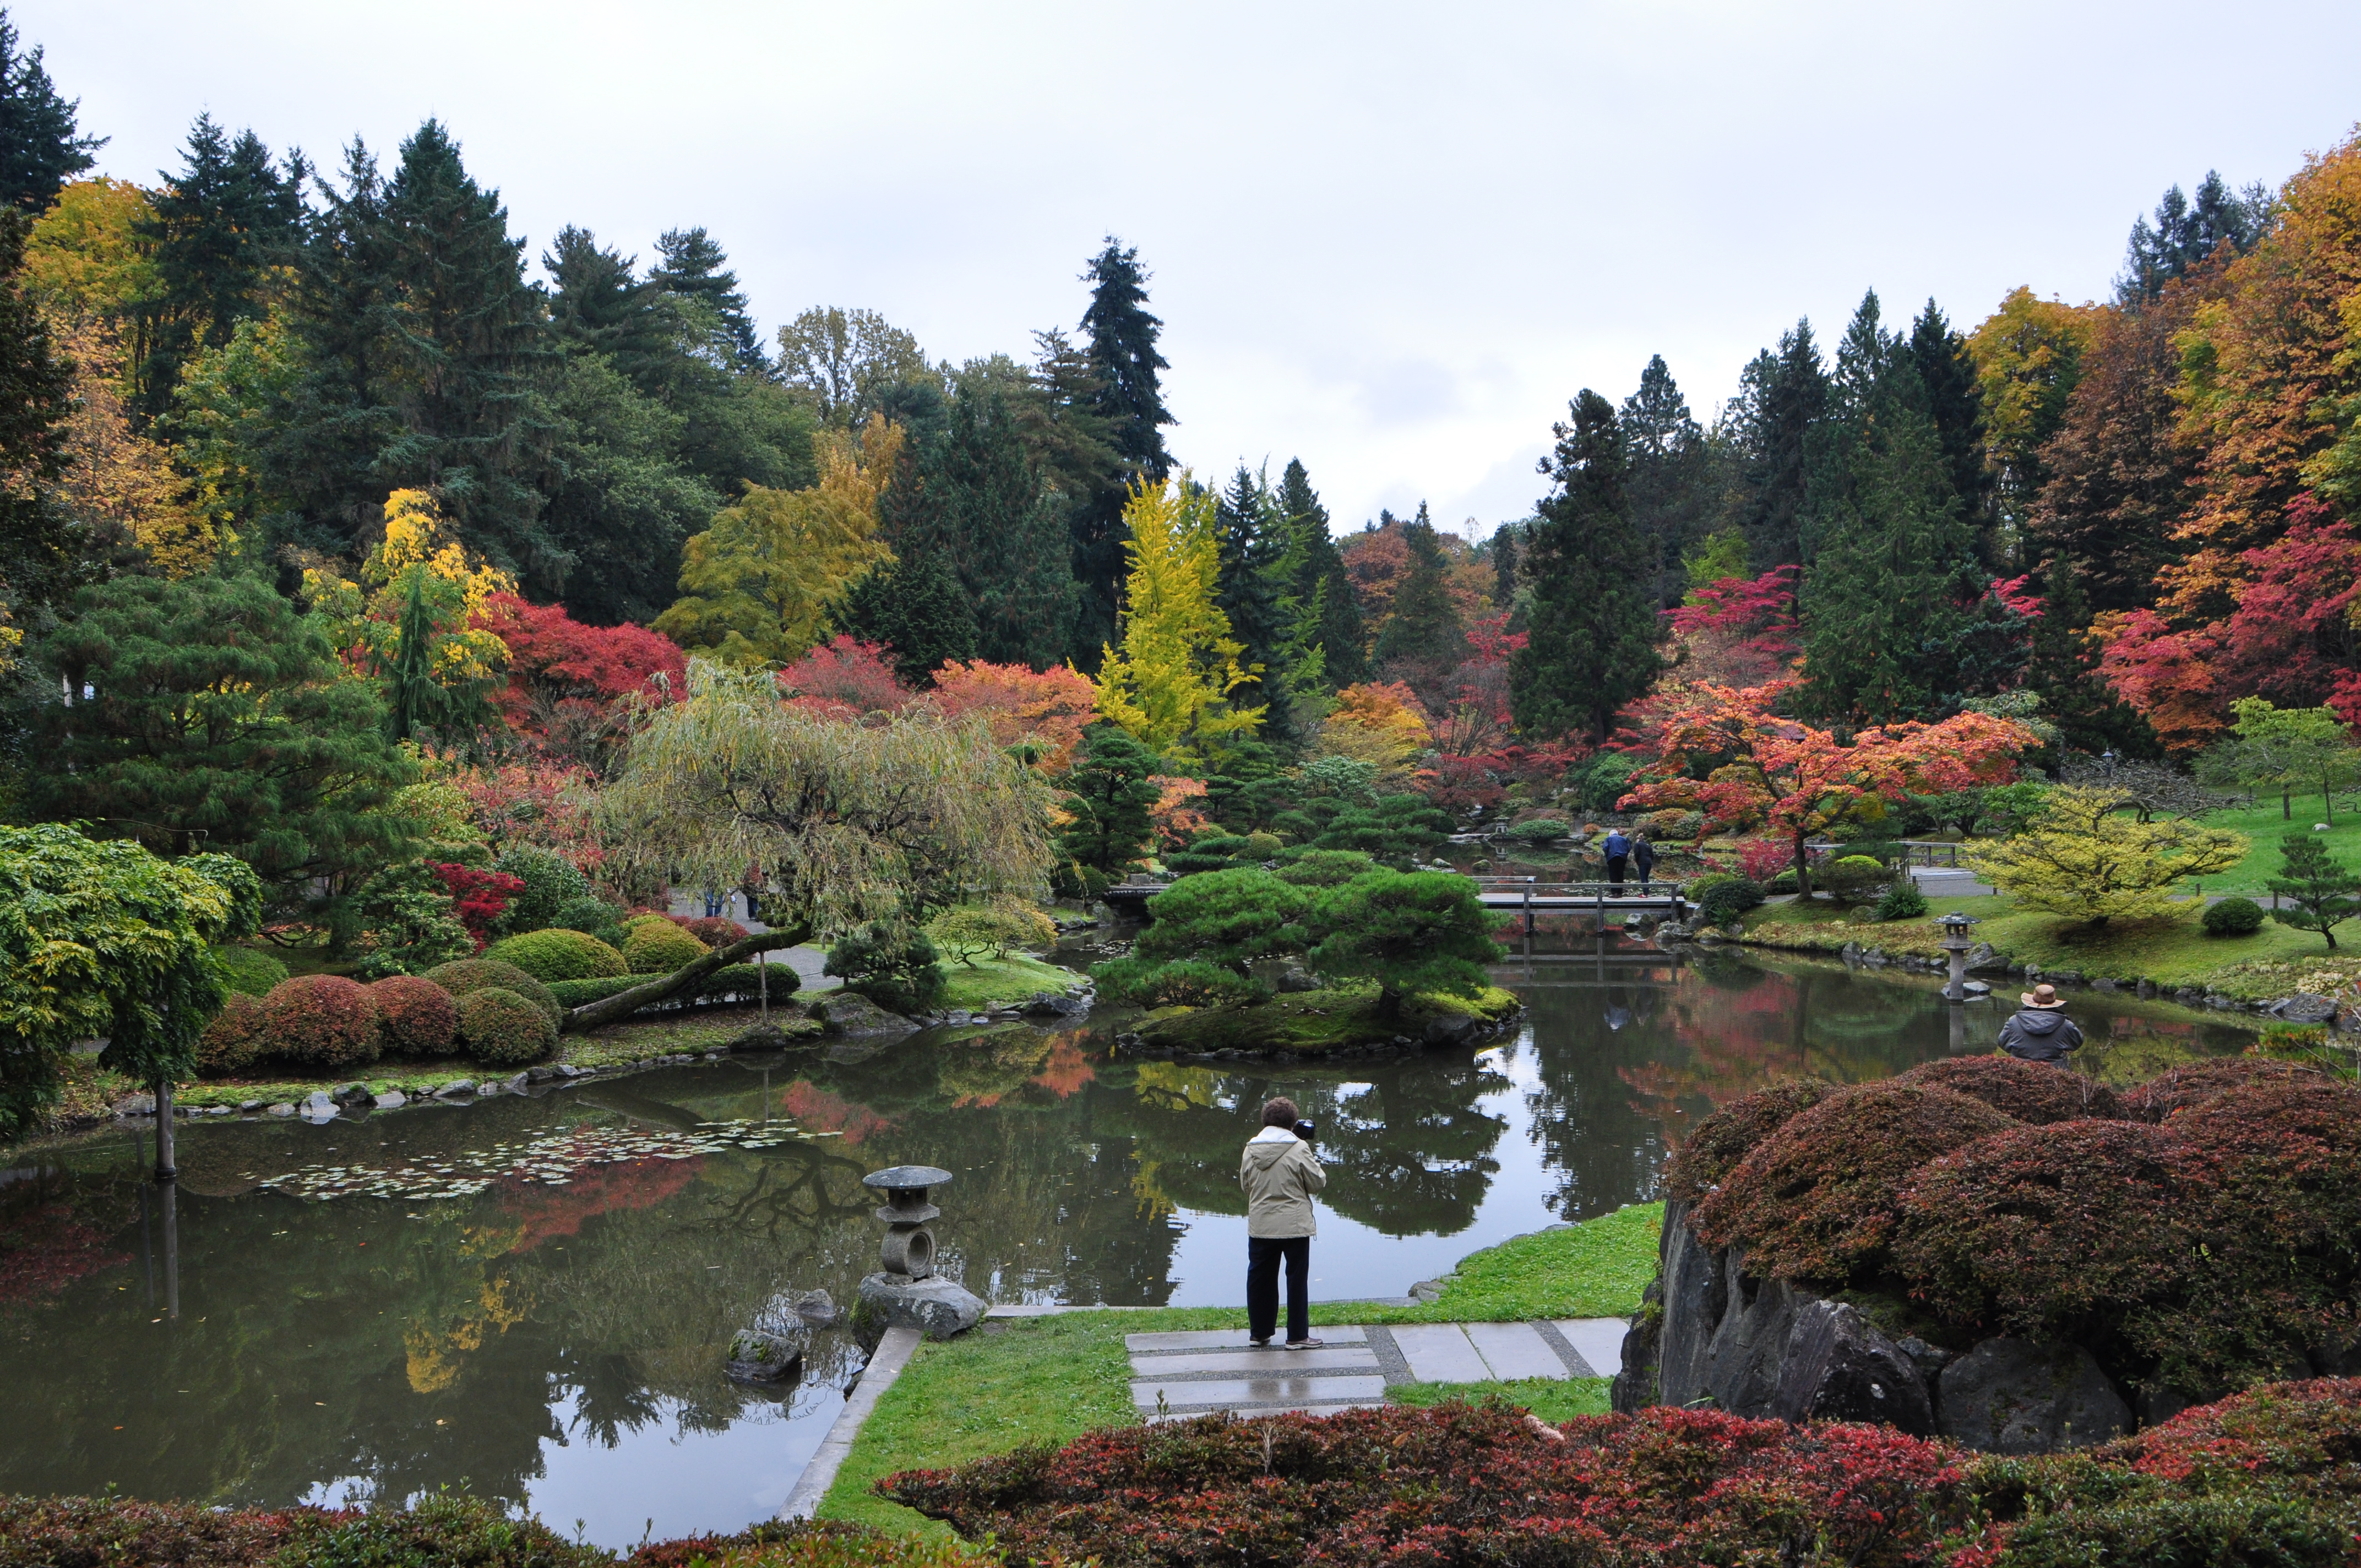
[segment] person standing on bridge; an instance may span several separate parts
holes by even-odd
[[[1642,830],[1634,836],[1631,851],[1631,865],[1639,879],[1643,895],[1650,893],[1653,869],[1656,859],[1655,850],[1645,831]]]
[[[1619,827],[1610,830],[1601,847],[1611,896],[1620,897],[1632,844]]]

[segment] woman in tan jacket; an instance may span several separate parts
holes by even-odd
[[[1277,1325],[1279,1271],[1283,1258],[1288,1275],[1288,1349],[1315,1348],[1323,1343],[1310,1336],[1308,1320],[1309,1245],[1317,1225],[1312,1195],[1324,1189],[1324,1172],[1307,1140],[1298,1135],[1299,1110],[1289,1098],[1274,1098],[1262,1108],[1262,1128],[1243,1151],[1239,1179],[1248,1201],[1249,1261],[1247,1292],[1252,1343],[1268,1346]]]

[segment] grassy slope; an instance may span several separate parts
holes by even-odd
[[[2086,930],[2059,916],[2016,910],[2006,897],[1931,898],[1927,919],[1855,925],[1832,906],[1807,907],[1799,902],[1763,905],[1743,917],[1748,939],[1771,946],[1834,952],[1850,941],[1894,954],[1939,955],[1935,917],[1956,910],[1979,919],[1972,938],[1989,942],[2014,964],[2036,963],[2047,970],[2073,970],[2091,979],[2148,980],[2161,987],[2199,986],[2251,1001],[2287,995],[2306,973],[2340,971],[2334,961],[2348,958],[2345,947],[2331,956],[2320,936],[2269,922],[2251,937],[2216,938],[2204,934],[2193,913],[2169,919]]]
[[[1203,1308],[1133,1311],[1074,1312],[1037,1319],[996,1321],[950,1342],[927,1343],[873,1412],[821,1508],[822,1517],[857,1519],[892,1530],[947,1534],[943,1527],[870,1494],[873,1482],[900,1470],[953,1464],[1030,1443],[1062,1443],[1097,1427],[1134,1422],[1124,1336],[1135,1332],[1246,1327],[1243,1310]],[[1435,1303],[1408,1309],[1333,1302],[1312,1308],[1313,1323],[1326,1325],[1629,1315],[1654,1270],[1663,1205],[1634,1205],[1581,1225],[1515,1239],[1464,1258]],[[1403,1403],[1431,1404],[1447,1397],[1499,1394],[1554,1420],[1604,1409],[1604,1379],[1576,1382],[1409,1386],[1388,1393]]]
[[[2203,819],[2206,826],[2227,828],[2247,835],[2254,841],[2246,857],[2235,868],[2202,881],[2208,894],[2241,893],[2257,895],[2267,892],[2266,880],[2279,872],[2281,841],[2290,833],[2300,833],[2324,841],[2337,859],[2348,865],[2361,865],[2361,815],[2341,810],[2332,822],[2330,833],[2310,834],[2312,825],[2325,819],[2320,795],[2296,796],[2292,819],[2283,818],[2278,798],[2272,797],[2250,810],[2224,810],[2207,814]]]
[[[1078,972],[1019,953],[1003,959],[978,958],[972,965],[945,960],[937,966],[947,984],[942,1006],[978,1010],[1020,1003],[1040,991],[1059,993],[1085,978]]]

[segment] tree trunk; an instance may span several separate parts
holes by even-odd
[[[649,1005],[665,1000],[721,968],[763,952],[796,946],[809,931],[793,933],[775,930],[748,937],[725,948],[716,948],[671,974],[655,978],[615,995],[569,1010],[561,1022],[561,1033],[577,1033],[620,1020]]]
[[[177,1175],[174,1145],[174,1110],[172,1101],[172,1085],[169,1078],[159,1080],[154,1088],[158,1118],[157,1165],[154,1177],[160,1183],[175,1182]]]
[[[1807,902],[1814,894],[1808,879],[1806,839],[1806,834],[1800,829],[1795,835],[1794,843],[1795,867],[1797,878],[1798,898]]]
[[[2291,820],[2291,786],[2283,785],[2282,796],[2283,820]]]

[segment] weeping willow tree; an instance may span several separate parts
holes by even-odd
[[[692,660],[686,700],[659,711],[633,739],[620,777],[602,794],[598,812],[603,838],[631,870],[686,885],[757,887],[773,934],[750,938],[649,986],[575,1011],[568,1027],[591,1027],[659,999],[724,963],[788,942],[837,937],[868,925],[921,920],[927,912],[973,894],[1035,894],[1051,867],[1050,792],[1037,773],[1003,751],[983,718],[950,719],[928,713],[856,721],[823,718],[781,701],[773,675]]]

